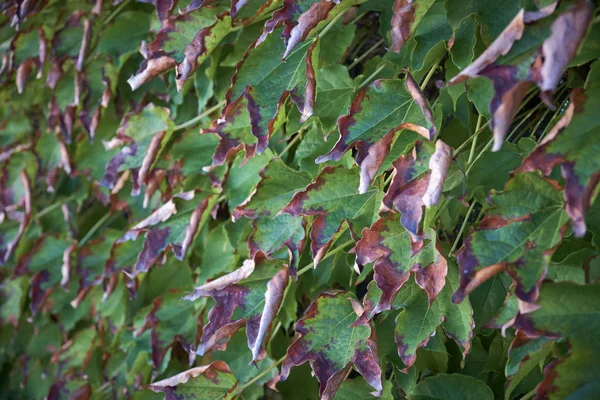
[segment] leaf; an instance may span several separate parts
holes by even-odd
[[[2,196],[0,203],[0,217],[2,228],[0,235],[0,265],[6,265],[14,252],[26,229],[31,218],[32,204],[31,182],[26,169],[21,167],[27,160],[23,158],[23,154],[18,154],[4,161],[2,167],[3,171],[0,186],[0,192]],[[13,150],[20,151],[19,146]],[[8,156],[4,152],[1,156]]]
[[[309,361],[314,374],[320,384],[319,393],[322,399],[333,399],[338,388],[352,367],[356,369],[377,392],[381,392],[383,388],[381,380],[381,369],[379,365],[376,342],[370,324],[364,323],[357,326],[351,326],[357,316],[354,307],[358,305],[353,295],[347,292],[339,291],[321,293],[306,311],[304,316],[296,323],[296,336],[288,349],[281,370],[281,380],[286,380],[292,367],[301,365]]]
[[[383,199],[383,205],[388,209],[394,208],[400,212],[401,216],[400,220],[405,229],[408,230],[416,242],[421,235],[419,226],[423,212],[423,198],[429,186],[430,182],[431,173],[427,167],[433,153],[433,147],[429,142],[416,141],[412,153],[406,156],[402,155],[393,163],[394,168],[393,177],[389,187]]]
[[[395,52],[400,52],[406,42],[414,31],[425,14],[426,10],[433,4],[434,0],[419,0],[415,1],[411,0],[395,0],[393,8],[394,13],[391,21],[392,29],[391,33],[392,37],[392,45],[389,50]]]
[[[409,232],[405,230],[398,221],[397,214],[391,212],[388,216],[378,220],[368,229],[363,230],[361,239],[356,243],[356,264],[364,265],[375,261],[373,278],[382,293],[381,297],[369,317],[382,311],[390,309],[396,295],[403,285],[410,278],[410,273],[414,272],[419,286],[426,291],[430,302],[434,300],[443,288],[447,271],[447,264],[445,258],[440,254],[436,236],[431,230],[427,232],[429,243],[421,241],[413,241]]]
[[[296,217],[300,215],[316,217],[313,221],[310,233],[312,255],[315,268],[329,248],[333,238],[340,229],[342,223],[346,221],[352,227],[354,219],[360,216],[368,201],[376,196],[378,192],[374,187],[362,195],[357,193],[358,181],[358,172],[355,168],[351,169],[346,169],[341,166],[337,167],[325,166],[315,181],[304,190],[296,193],[290,202],[282,211]]]
[[[150,104],[139,113],[132,113],[125,116],[114,138],[105,143],[105,148],[110,149],[121,147],[120,151],[108,162],[101,184],[109,189],[114,189],[118,181],[120,172],[131,170],[133,185],[132,195],[138,195],[142,186],[147,183],[147,178],[164,143],[168,141],[174,126],[166,109],[160,108]]]
[[[398,354],[406,366],[405,371],[413,365],[417,358],[417,350],[427,345],[431,336],[435,334],[437,326],[441,326],[447,335],[453,338],[463,349],[462,354],[464,358],[469,351],[471,339],[473,335],[474,322],[471,306],[468,302],[458,305],[453,304],[451,300],[451,293],[458,285],[458,275],[455,265],[451,264],[449,268],[444,287],[437,297],[430,303],[427,294],[412,279],[399,290],[391,309],[403,309],[396,318],[396,325],[394,336],[398,349]]]
[[[251,46],[238,66],[232,80],[232,84],[226,95],[227,105],[221,119],[227,119],[232,105],[243,97],[246,101],[246,106],[249,116],[253,134],[257,139],[256,151],[260,154],[267,148],[269,136],[273,133],[277,118],[284,103],[289,96],[302,113],[304,120],[312,115],[315,100],[316,74],[315,67],[318,61],[318,40],[313,43],[307,42],[295,47],[282,64],[281,59],[285,51],[284,44],[277,37],[278,30],[269,35],[261,42]]]
[[[195,357],[196,338],[201,309],[197,310],[192,303],[181,301],[181,292],[171,291],[163,296],[154,298],[151,305],[139,311],[134,321],[134,338],[141,337],[146,331],[150,329],[150,341],[152,360],[155,368],[159,368],[168,350],[175,341],[183,348],[191,365]]]
[[[287,0],[283,2],[283,7],[273,13],[272,17],[265,24],[265,29],[256,43],[259,44],[266,40],[267,36],[272,34],[275,28],[285,27],[281,34],[286,47],[282,58],[285,59],[297,45],[303,41],[315,30],[326,21],[330,20],[344,11],[354,4],[354,1],[346,0],[329,1],[327,0]]]
[[[528,314],[518,314],[514,326],[530,338],[536,338],[541,336],[551,339],[558,337],[564,337],[568,343],[568,353],[557,360],[553,361],[544,368],[544,379],[537,387],[536,396],[552,399],[564,398],[572,395],[588,397],[598,389],[598,382],[596,378],[596,362],[600,349],[594,337],[593,320],[589,317],[598,313],[598,306],[600,298],[599,283],[586,286],[566,282],[564,283],[546,283],[541,288],[538,303],[541,307]]]
[[[553,343],[548,341],[544,338],[535,339],[531,340],[527,338],[523,334],[519,332],[511,344],[509,351],[509,360],[506,366],[507,384],[506,388],[505,399],[510,399],[513,392],[524,379],[535,369],[541,370],[541,366],[544,364],[546,359],[551,352]]]
[[[54,286],[58,284],[64,285],[68,284],[71,265],[70,257],[75,248],[72,241],[69,238],[47,235],[39,238],[35,244],[29,251],[20,257],[14,269],[15,276],[19,276],[30,273],[34,274],[30,281],[30,290],[29,294],[31,311],[35,314],[44,303],[49,293]]]
[[[135,241],[139,236],[144,235],[145,239],[143,247],[129,275],[134,277],[143,272],[147,272],[151,266],[170,250],[174,252],[176,258],[182,260],[185,256],[188,249],[197,235],[200,228],[207,219],[215,200],[213,195],[190,191],[176,195],[145,219],[139,222],[129,229],[115,244],[118,245],[125,242]]]
[[[490,400],[494,399],[494,395],[491,389],[481,381],[470,377],[458,374],[440,374],[435,376],[431,376],[418,383],[408,397],[411,400],[466,400],[470,399],[475,400]]]
[[[406,80],[392,79],[378,80],[366,88],[360,91],[350,107],[350,112],[338,119],[338,126],[340,133],[340,137],[332,149],[326,154],[316,159],[317,163],[333,160],[339,160],[344,153],[352,147],[356,147],[358,151],[356,159],[358,164],[362,167],[363,161],[377,166],[376,170],[381,166],[396,133],[404,129],[408,129],[416,132],[431,141],[436,132],[433,119],[433,115],[425,98],[418,86],[407,71]],[[371,149],[379,142],[384,144],[382,149],[376,147],[373,151],[377,156],[370,156]],[[361,188],[365,188],[369,184],[362,184]]]
[[[229,399],[233,398],[233,394],[237,386],[237,382],[226,363],[222,361],[215,361],[208,365],[193,368],[163,380],[151,384],[146,387],[155,392],[164,392],[166,400],[172,400],[181,398],[192,399],[204,399],[208,400]]]
[[[192,77],[196,68],[200,65],[231,30],[231,18],[223,8],[207,6],[164,19],[163,26],[156,35],[154,41],[147,45],[143,45],[141,51],[145,58],[136,74],[129,78],[128,82],[132,90],[138,89],[141,85],[175,67],[177,72],[176,79],[178,91],[182,89],[184,81]]]
[[[543,178],[534,173],[517,173],[508,182],[504,191],[500,193],[492,192],[490,199],[492,206],[477,228],[473,229],[461,248],[457,253],[457,259],[460,265],[461,275],[460,288],[453,294],[453,301],[459,302],[476,287],[497,273],[506,270],[516,283],[515,293],[518,298],[530,304],[536,300],[539,286],[545,275],[550,257],[556,245],[560,242],[567,218],[563,208],[564,204],[562,198],[560,188],[555,182]]]
[[[0,298],[2,298],[2,304],[0,307],[0,321],[4,324],[9,323],[16,329],[18,326],[25,300],[28,286],[27,277],[24,276],[3,282],[3,285],[0,289]]]
[[[447,85],[453,85],[478,76],[485,76],[494,83],[495,96],[489,106],[492,113],[491,127],[494,133],[494,144],[492,150],[497,151],[501,148],[504,137],[531,83],[535,82],[542,92],[542,98],[547,105],[553,109],[551,97],[557,87],[564,70],[574,56],[590,25],[593,6],[588,0],[581,0],[557,17],[547,17],[555,8],[550,6],[540,11],[525,13],[522,9],[492,44],[469,66],[449,81]],[[566,26],[573,26],[577,28],[569,30]]]
[[[600,164],[596,156],[598,144],[589,133],[598,127],[596,116],[600,109],[600,87],[597,83],[598,74],[600,70],[600,63],[594,62],[584,91],[577,89],[572,91],[569,105],[563,117],[553,128],[536,148],[524,161],[517,171],[528,171],[539,170],[545,175],[549,175],[555,166],[561,165],[562,174],[565,179],[565,190],[566,210],[573,223],[573,229],[576,236],[581,237],[586,233],[585,215],[590,206],[592,197],[600,179]]]
[[[253,224],[254,230],[248,241],[251,258],[259,251],[269,255],[284,245],[288,248],[290,255],[290,267],[292,275],[295,275],[295,270],[299,255],[299,251],[303,246],[305,228],[301,218],[279,213],[290,201],[295,193],[309,185],[313,180],[307,172],[296,172],[285,165],[280,158],[275,158],[260,172],[261,180],[251,196],[243,203],[234,209],[232,216],[235,220],[243,216],[254,220]]]
[[[289,281],[289,276],[286,268],[281,268],[280,261],[268,261],[261,252],[252,259],[246,260],[241,268],[198,287],[184,299],[193,300],[203,297],[213,297],[216,303],[209,313],[209,323],[204,327],[201,341],[198,347],[198,354],[202,355],[214,349],[225,349],[225,344],[234,333],[245,324],[248,338],[248,346],[252,352],[252,359],[254,363],[264,357],[263,342],[271,328],[270,327],[281,305],[285,289]]]

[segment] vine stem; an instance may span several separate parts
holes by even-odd
[[[77,196],[78,195],[72,194],[60,202],[56,202],[49,206],[41,210],[40,212],[36,213],[36,219],[38,219],[47,214],[62,206],[70,201],[74,200]]]
[[[225,99],[214,106],[210,108],[204,112],[193,118],[179,125],[175,126],[173,131],[176,131],[184,129],[196,124],[198,122],[202,119],[206,117],[215,111],[216,111],[222,107],[226,104],[226,103]]]
[[[384,39],[381,39],[368,49],[351,63],[347,68],[348,70],[352,68],[358,64],[362,61],[372,52],[377,49],[380,45],[384,43]]]
[[[481,123],[483,118],[481,114],[478,117],[474,134],[475,137],[473,139],[469,155],[467,162],[468,167],[471,163],[473,159],[475,150],[477,143],[477,138],[476,133],[479,132],[479,131],[481,127]]]
[[[425,89],[430,80],[442,59],[440,56],[434,63],[428,72],[420,86],[421,91]]]
[[[245,389],[266,375],[272,370],[278,366],[285,360],[286,356],[285,355],[282,357],[273,364],[260,373],[256,376],[244,384],[239,387],[234,395],[238,395],[242,393],[244,389]]]
[[[124,8],[133,0],[125,0],[103,21],[103,25],[106,25],[110,23],[122,10]]]
[[[468,222],[468,220],[476,202],[477,201],[473,200],[464,218],[463,222],[455,240],[448,254],[453,254],[457,247],[460,240],[461,239],[465,229]]]
[[[328,252],[327,253],[321,260],[322,261],[323,261],[333,255],[341,251],[346,247],[351,244],[353,244],[356,242],[352,239],[350,239],[334,249]],[[297,272],[297,276],[300,276],[314,267],[314,261],[313,261]]]
[[[99,220],[92,227],[81,240],[78,245],[80,247],[87,243],[96,232],[114,215],[109,212],[108,212]]]
[[[384,64],[382,65],[381,65],[370,75],[360,84],[358,88],[359,90],[363,88],[369,84],[372,79],[376,76],[384,69],[386,65]]]
[[[307,129],[303,128],[301,129],[300,129],[296,135],[286,146],[278,155],[279,158],[283,157],[297,141],[301,139],[305,130]]]

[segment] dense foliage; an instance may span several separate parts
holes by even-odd
[[[596,201],[600,171],[600,20],[593,0],[94,0],[5,0],[0,3],[1,88],[0,139],[0,397],[11,399],[188,399],[395,399],[593,399],[600,393],[600,342],[597,338],[600,307],[600,201]]]

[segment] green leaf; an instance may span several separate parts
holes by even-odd
[[[147,183],[148,175],[161,149],[171,136],[173,125],[167,110],[150,104],[139,113],[127,115],[122,121],[116,135],[105,147],[111,150],[121,146],[120,150],[108,163],[101,184],[112,190],[118,182],[120,173],[127,170],[132,170],[133,191],[131,195],[137,195],[140,191],[142,186]]]
[[[457,374],[441,374],[429,377],[419,383],[408,397],[411,400],[466,400],[470,399],[475,400],[492,400],[494,395],[490,388],[480,381],[473,378]]]
[[[368,229],[364,229],[362,233],[362,239],[358,241],[355,250],[357,255],[356,264],[363,265],[375,261],[373,278],[383,293],[376,306],[371,312],[375,313],[390,309],[396,295],[414,270],[417,284],[426,291],[430,302],[435,299],[444,286],[447,269],[446,259],[440,254],[436,234],[432,231],[427,232],[428,243],[421,241],[413,241],[409,232],[399,223],[397,214],[391,212],[387,217],[379,219]]]
[[[238,66],[232,80],[232,85],[226,95],[228,104],[222,115],[222,119],[229,119],[232,111],[230,107],[241,98],[245,98],[247,102],[246,106],[252,128],[252,133],[258,140],[256,148],[259,155],[267,148],[270,135],[274,132],[274,125],[284,102],[293,94],[292,99],[297,105],[305,120],[312,115],[316,92],[316,69],[319,54],[318,41],[311,43],[307,41],[296,47],[287,55],[285,63],[280,62],[285,50],[285,46],[278,36],[281,31],[277,30],[270,34],[258,45],[249,49]]]

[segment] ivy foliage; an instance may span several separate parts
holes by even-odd
[[[5,0],[0,3],[0,100],[0,372],[2,398],[53,399],[395,399],[594,399],[600,392],[600,348],[597,338],[600,303],[600,135],[600,9],[594,0],[148,0]]]

